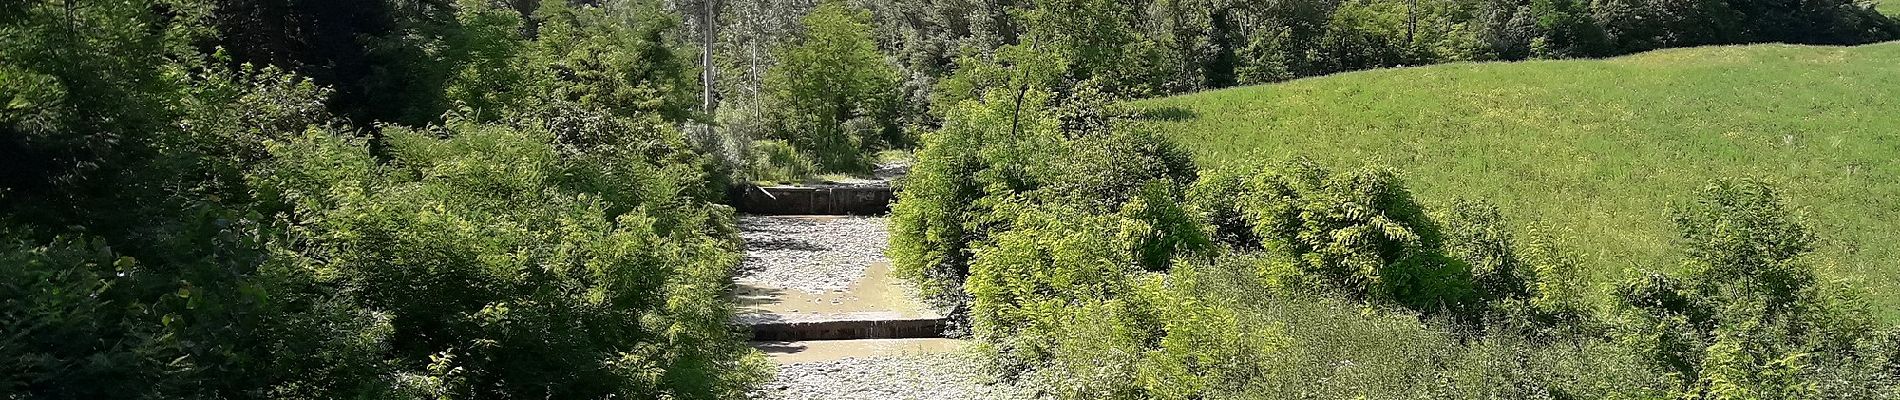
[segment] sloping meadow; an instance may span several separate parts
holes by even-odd
[[[1823,277],[1860,287],[1890,321],[1900,309],[1900,250],[1883,244],[1900,242],[1900,232],[1887,228],[1900,222],[1900,163],[1895,163],[1900,127],[1900,77],[1890,67],[1900,60],[1900,43],[1847,47],[1768,45],[1674,49],[1604,60],[1463,64],[1362,72],[1135,102],[1151,124],[1208,166],[1306,156],[1325,166],[1392,165],[1427,204],[1443,205],[1464,197],[1494,203],[1512,220],[1544,225],[1558,243],[1574,252],[1601,293],[1609,288],[1599,284],[1626,278],[1641,269],[1673,269],[1680,255],[1667,211],[1687,198],[1688,190],[1714,178],[1755,177],[1779,186],[1822,239],[1814,256]]]
[[[1478,196],[1439,197],[1413,187],[1416,177],[1407,169],[1370,166],[1335,169],[1318,157],[1215,158],[1208,154],[1246,145],[1245,136],[1268,125],[1235,126],[1219,135],[1182,132],[1183,125],[1219,116],[1193,107],[1134,109],[1133,119],[1091,128],[1065,130],[1061,113],[1047,108],[1048,92],[1021,88],[985,92],[947,112],[943,129],[928,134],[892,215],[894,267],[944,307],[959,313],[1003,377],[1028,381],[1062,398],[1877,398],[1897,395],[1893,368],[1900,367],[1900,334],[1879,321],[1858,288],[1817,275],[1827,258],[1813,256],[1830,234],[1796,211],[1803,192],[1755,179],[1710,176],[1667,187],[1649,223],[1662,226],[1653,241],[1670,243],[1666,262],[1638,264],[1627,276],[1604,279],[1565,228]]]

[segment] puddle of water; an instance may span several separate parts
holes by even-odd
[[[740,281],[733,295],[741,314],[776,314],[789,316],[799,314],[834,314],[880,312],[892,312],[899,318],[928,318],[937,317],[936,313],[911,297],[901,281],[892,275],[888,262],[878,262],[867,267],[866,276],[844,289],[816,293],[773,287],[767,282]]]

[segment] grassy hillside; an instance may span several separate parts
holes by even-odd
[[[1900,271],[1900,125],[1900,42],[1853,47],[1767,45],[1666,50],[1612,59],[1469,64],[1369,71],[1136,102],[1152,112],[1158,123],[1208,165],[1243,158],[1281,160],[1301,154],[1338,167],[1376,162],[1400,168],[1421,200],[1439,205],[1459,197],[1488,199],[1506,210],[1518,222],[1541,222],[1571,250],[1582,253],[1601,283],[1624,275],[1630,267],[1675,268],[1679,260],[1666,210],[1711,178],[1753,176],[1779,183],[1825,239],[1815,259],[1829,279],[1845,279],[1865,288],[1888,319],[1899,317]]]

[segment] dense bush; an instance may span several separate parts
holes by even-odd
[[[324,132],[314,132],[273,146],[274,162],[254,175],[255,185],[286,209],[292,233],[303,238],[299,260],[356,296],[366,308],[386,311],[397,323],[387,344],[392,355],[402,360],[427,360],[428,389],[452,398],[491,393],[546,393],[558,397],[614,394],[631,398],[669,392],[677,396],[720,398],[738,395],[745,381],[721,381],[714,378],[746,371],[731,363],[746,350],[726,325],[729,309],[719,303],[725,282],[737,261],[727,211],[691,202],[678,191],[695,187],[697,177],[623,156],[603,160],[591,156],[615,147],[638,146],[639,136],[609,136],[619,143],[572,143],[541,126],[510,127],[454,122],[438,131],[385,130],[390,166],[380,166],[364,146]],[[569,178],[610,172],[616,180],[599,182]],[[625,185],[625,191],[596,189],[597,184]]]
[[[0,398],[463,398],[538,397],[733,398],[762,377],[762,361],[727,325],[731,308],[721,297],[738,258],[729,209],[716,205],[721,171],[692,149],[675,127],[690,117],[690,79],[666,36],[671,24],[651,3],[575,7],[548,1],[531,19],[483,1],[425,5],[429,35],[350,39],[352,44],[402,40],[445,56],[419,70],[456,71],[437,81],[363,114],[360,86],[346,96],[323,86],[349,71],[317,72],[318,82],[275,67],[257,67],[226,57],[267,57],[278,49],[271,38],[218,36],[215,31],[265,32],[277,25],[243,27],[223,24],[287,12],[300,22],[327,21],[333,10],[246,8],[251,4],[153,0],[76,4],[40,1],[0,5],[0,128],[9,172],[0,193],[0,330]],[[294,72],[362,65],[303,63],[338,49],[298,54]],[[327,111],[331,107],[380,122],[367,130]],[[405,126],[412,111],[442,124]],[[533,21],[541,36],[524,35],[523,21]]]
[[[964,282],[973,330],[1005,372],[1066,398],[1863,398],[1893,395],[1892,332],[1880,330],[1851,293],[1815,287],[1811,272],[1793,260],[1813,238],[1789,218],[1770,189],[1751,182],[1715,184],[1679,217],[1695,271],[1687,281],[1653,274],[1623,285],[1616,314],[1601,313],[1577,279],[1575,265],[1536,233],[1518,234],[1487,205],[1460,202],[1431,218],[1403,196],[1402,184],[1376,169],[1334,175],[1302,162],[1275,172],[1209,171],[1188,191],[1160,179],[1120,201],[1119,212],[1101,213],[1087,202],[1022,201],[987,212],[1009,219],[967,242],[968,277]],[[1154,210],[1156,202],[1179,202],[1188,208]],[[1166,254],[1157,269],[1155,248]]]
[[[804,33],[777,54],[778,63],[768,70],[763,88],[769,96],[766,105],[772,124],[771,138],[791,143],[827,171],[860,172],[870,170],[869,156],[877,150],[905,144],[897,123],[897,74],[878,51],[871,35],[869,15],[837,1],[826,1],[804,18]]]
[[[1192,179],[1194,169],[1186,154],[1159,136],[1141,130],[1105,129],[1071,135],[1064,133],[1062,115],[1046,106],[1052,93],[1034,88],[1047,61],[1040,53],[1011,51],[1000,55],[1028,73],[1016,73],[1004,67],[969,68],[963,77],[949,81],[950,91],[968,91],[973,97],[963,100],[945,116],[943,128],[926,134],[909,176],[903,181],[893,212],[892,255],[896,272],[918,284],[925,294],[944,306],[961,307],[963,278],[970,274],[972,255],[977,244],[1018,223],[1016,216],[1048,203],[1085,214],[1112,214],[1124,211],[1124,201],[1157,192],[1170,193],[1129,212],[1141,214],[1157,229],[1182,229],[1183,219],[1166,217],[1180,198],[1172,193]],[[1142,246],[1158,251],[1178,245],[1192,245],[1193,240],[1156,236],[1147,238]],[[1151,269],[1164,269],[1160,252],[1141,257]]]
[[[1798,257],[1814,240],[1764,184],[1718,182],[1677,215],[1690,256],[1688,279],[1652,273],[1620,286],[1614,298],[1602,298],[1583,282],[1577,263],[1537,229],[1519,229],[1483,202],[1457,201],[1432,209],[1412,199],[1398,175],[1383,167],[1330,172],[1308,161],[1201,169],[1178,159],[1171,146],[1109,115],[1106,124],[1067,124],[1051,92],[1038,89],[1039,69],[1063,63],[1005,51],[996,65],[970,67],[945,82],[947,92],[972,94],[944,112],[944,129],[929,134],[894,212],[893,256],[905,276],[969,320],[971,332],[1003,373],[1063,398],[1874,398],[1895,395],[1893,333],[1874,322],[1852,292],[1819,284]]]
[[[1802,256],[1812,251],[1815,235],[1792,215],[1774,188],[1752,180],[1717,181],[1702,190],[1695,202],[1679,208],[1674,214],[1687,252],[1686,277],[1650,273],[1621,284],[1616,295],[1637,321],[1630,334],[1655,367],[1675,379],[1680,395],[1725,398],[1820,398],[1894,395],[1893,359],[1879,348],[1892,339],[1882,336],[1864,304],[1845,288],[1824,286],[1817,282],[1811,265]]]
[[[1286,255],[1289,266],[1316,281],[1306,283],[1338,289],[1356,298],[1393,301],[1417,310],[1468,308],[1475,293],[1468,269],[1443,254],[1444,239],[1438,226],[1410,196],[1390,169],[1369,169],[1334,175],[1308,163],[1294,163],[1280,173],[1268,170],[1242,171],[1237,178],[1210,173],[1205,179],[1212,188],[1192,190],[1203,197],[1192,200],[1216,215],[1239,215],[1227,221],[1241,225],[1216,228],[1223,231],[1249,231],[1265,250]],[[1237,180],[1238,185],[1222,181]]]
[[[816,162],[790,144],[782,141],[772,140],[762,140],[751,143],[748,150],[749,156],[746,163],[746,176],[753,181],[790,182],[799,182],[820,172]]]

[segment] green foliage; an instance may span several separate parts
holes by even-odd
[[[946,115],[942,129],[924,134],[924,147],[918,151],[909,176],[902,182],[897,201],[893,206],[891,255],[895,273],[917,285],[925,296],[942,307],[961,306],[963,278],[969,274],[969,248],[1008,218],[992,215],[996,207],[1008,205],[1016,194],[1041,186],[1036,177],[1049,176],[1049,159],[1037,156],[1056,149],[1059,122],[1042,107],[1049,95],[1044,91],[1024,89],[1019,98],[1011,88],[973,85],[967,89],[975,98],[962,101]],[[971,73],[997,71],[986,77],[1006,79],[1012,75],[999,68],[971,69]]]
[[[1668,383],[1641,364],[1638,352],[1617,342],[1577,335],[1555,343],[1503,331],[1469,340],[1438,322],[1422,323],[1416,314],[1364,306],[1357,302],[1285,288],[1277,283],[1288,271],[1267,267],[1280,262],[1271,254],[1240,254],[1178,263],[1164,276],[1115,266],[1129,262],[1115,246],[1103,218],[1053,217],[1045,225],[998,234],[998,246],[981,251],[970,284],[976,309],[1003,313],[975,315],[979,335],[1006,365],[1024,369],[1022,378],[1060,398],[1258,399],[1453,398],[1659,398]],[[1006,318],[986,326],[986,317]]]
[[[1887,44],[1844,48],[1769,45],[1672,50],[1601,61],[1542,61],[1506,64],[1465,64],[1360,73],[1139,102],[1130,105],[1206,167],[1305,156],[1325,165],[1348,166],[1377,162],[1399,167],[1414,195],[1440,208],[1454,199],[1480,199],[1495,204],[1509,220],[1539,223],[1554,244],[1574,252],[1586,282],[1615,282],[1630,265],[1671,266],[1676,263],[1669,207],[1683,189],[1723,176],[1759,176],[1781,182],[1793,201],[1809,209],[1815,232],[1831,239],[1815,243],[1816,270],[1822,281],[1847,279],[1864,282],[1876,313],[1892,321],[1900,307],[1900,275],[1886,267],[1900,260],[1900,250],[1872,244],[1900,241],[1891,209],[1900,208],[1900,182],[1883,177],[1899,173],[1883,133],[1900,129],[1900,120],[1878,110],[1900,107],[1900,76],[1877,73],[1900,59],[1900,46]],[[1840,110],[1818,114],[1801,112],[1810,109]]]
[[[1045,81],[1050,59],[1016,46],[997,56],[1016,64],[1009,66],[972,67],[945,83],[945,92],[971,94],[945,113],[943,129],[928,133],[894,206],[892,254],[896,273],[912,281],[941,306],[961,307],[963,279],[970,274],[970,260],[975,248],[996,232],[1015,226],[1014,215],[1042,204],[1094,214],[1119,214],[1146,221],[1128,237],[1137,238],[1146,255],[1140,256],[1145,268],[1164,271],[1168,254],[1176,250],[1208,247],[1207,240],[1182,214],[1175,191],[1191,179],[1194,169],[1186,156],[1158,135],[1138,130],[1108,128],[1067,137],[1059,114],[1045,106],[1052,95],[1037,84]],[[1125,205],[1137,197],[1143,201]]]
[[[712,203],[722,191],[718,170],[673,127],[692,116],[688,71],[667,37],[671,22],[652,3],[573,7],[552,1],[528,24],[515,12],[479,1],[415,4],[416,11],[454,17],[401,23],[408,34],[333,31],[387,22],[384,7],[362,9],[364,19],[335,24],[336,8],[251,3],[38,1],[0,6],[0,128],[9,172],[0,186],[0,325],[0,398],[336,398],[601,397],[710,399],[737,398],[764,375],[763,359],[727,326],[732,310],[723,298],[738,252],[729,209]],[[363,55],[398,57],[390,49],[430,50],[380,77],[362,76]],[[310,48],[281,48],[271,29],[311,26]],[[395,88],[389,101],[366,110],[364,88]],[[374,121],[376,131],[364,133],[327,109]],[[282,68],[244,63],[288,54]],[[417,77],[413,84],[358,82]],[[337,37],[361,47],[337,53]],[[444,124],[420,128],[402,124],[439,119]],[[523,24],[537,28],[542,36],[523,35]],[[350,82],[334,91],[320,82]]]
[[[1495,326],[1534,341],[1569,338],[1601,332],[1607,326],[1597,315],[1588,285],[1575,259],[1555,246],[1551,238],[1536,230],[1521,234],[1512,229],[1498,209],[1485,203],[1458,201],[1444,214],[1447,255],[1467,265],[1479,302],[1486,305],[1483,316],[1487,327]]]
[[[1049,88],[1059,108],[1074,94],[1092,91],[1110,99],[1139,98],[1393,66],[1469,61],[1613,56],[1669,47],[1770,42],[1817,44],[1864,44],[1900,38],[1900,23],[1853,0],[1811,0],[1796,2],[1737,0],[1419,0],[1314,0],[1271,2],[1216,0],[1064,0],[1004,3],[859,1],[874,18],[867,30],[897,64],[903,112],[921,125],[932,126],[956,101],[940,101],[931,91],[978,64],[965,60],[1023,46],[1065,61]],[[747,98],[746,82],[758,81],[756,70],[784,59],[758,50],[759,43],[783,35],[770,27],[783,24],[784,15],[759,15],[759,6],[803,10],[808,4],[732,5],[728,15],[743,33],[722,40],[721,55],[730,60],[731,98]]]
[[[462,0],[457,3],[455,18],[461,28],[453,43],[448,43],[449,48],[458,50],[459,68],[448,80],[443,91],[444,100],[450,104],[473,110],[504,110],[514,105],[520,92],[515,89],[524,85],[523,69],[513,64],[524,50],[526,40],[519,35],[522,25],[522,16],[514,10],[484,0]]]
[[[997,344],[1000,351],[1017,360],[1036,361],[1047,359],[1058,343],[1050,343],[1054,331],[1066,322],[1067,309],[1087,306],[1129,295],[1134,290],[1135,246],[1126,240],[1116,240],[1121,227],[1118,219],[1055,210],[1022,210],[1010,223],[1016,228],[997,233],[974,252],[966,287],[972,299],[970,313],[976,337]]]
[[[1469,270],[1440,253],[1443,242],[1438,226],[1410,196],[1390,169],[1365,169],[1335,175],[1308,162],[1296,162],[1277,172],[1259,168],[1209,174],[1190,191],[1204,197],[1194,202],[1213,208],[1204,211],[1211,219],[1236,225],[1215,228],[1230,237],[1258,238],[1263,250],[1287,255],[1311,284],[1342,291],[1357,299],[1393,301],[1419,311],[1460,310],[1469,307],[1475,294]]]
[[[739,394],[754,371],[735,363],[748,351],[725,325],[731,310],[717,300],[736,261],[733,239],[712,232],[731,232],[728,211],[687,204],[637,202],[618,208],[587,182],[563,179],[595,169],[618,170],[621,179],[650,183],[641,190],[694,187],[696,176],[672,174],[661,165],[618,167],[604,163],[644,163],[635,158],[597,159],[589,152],[562,152],[560,138],[543,128],[454,123],[438,132],[386,131],[392,163],[379,167],[363,146],[317,131],[273,147],[274,163],[252,176],[257,185],[283,203],[305,245],[306,262],[355,292],[367,307],[388,311],[398,323],[390,343],[392,353],[411,360],[429,360],[431,389],[449,398],[510,393],[553,393],[557,396],[649,396],[661,393],[684,398],[723,398]],[[682,195],[662,192],[651,196],[668,200]]]
[[[1854,295],[1815,289],[1812,274],[1795,256],[1812,249],[1813,235],[1791,219],[1773,190],[1752,182],[1717,183],[1697,203],[1676,213],[1696,272],[1688,281],[1655,274],[1619,288],[1624,311],[1604,315],[1591,303],[1577,263],[1537,230],[1519,234],[1490,204],[1462,201],[1433,213],[1415,201],[1392,171],[1375,167],[1335,174],[1304,160],[1277,169],[1245,166],[1206,170],[1190,185],[1174,174],[1094,167],[1089,149],[1163,165],[1169,151],[1090,144],[1103,139],[1142,143],[1126,129],[1068,137],[1000,135],[986,144],[1022,139],[1068,163],[987,164],[982,146],[940,147],[961,134],[1004,133],[1009,109],[972,100],[945,121],[990,115],[993,125],[935,132],[919,155],[920,167],[940,168],[907,185],[897,218],[905,224],[894,238],[903,260],[963,258],[969,275],[958,281],[950,267],[914,280],[940,291],[959,281],[974,335],[1004,371],[1062,398],[1819,398],[1883,396],[1892,391],[1890,334],[1880,333]],[[966,179],[942,179],[943,171],[969,171]],[[1024,113],[1053,125],[1043,110]],[[1021,178],[1013,181],[982,181],[1003,175]],[[937,231],[963,235],[922,237]]]
[[[869,155],[880,149],[903,144],[897,120],[897,75],[877,49],[872,37],[869,14],[836,1],[826,1],[805,17],[803,34],[776,55],[779,61],[767,74],[763,89],[770,95],[769,108],[774,125],[773,138],[792,143],[826,171],[856,172],[869,170]]]
[[[1876,339],[1871,317],[1848,296],[1826,293],[1829,288],[1817,286],[1811,266],[1802,256],[1811,251],[1815,236],[1789,210],[1775,189],[1755,180],[1715,181],[1699,193],[1695,201],[1675,211],[1688,257],[1688,275],[1682,279],[1653,273],[1621,284],[1617,296],[1647,329],[1635,335],[1654,363],[1677,381],[1677,392],[1684,397],[1727,398],[1823,398],[1819,367],[1866,368],[1856,364],[1818,363],[1814,360],[1864,359],[1862,342]],[[1876,381],[1846,382],[1842,387],[1878,385]]]
[[[531,110],[541,108],[557,99],[647,124],[657,121],[681,122],[696,118],[694,114],[699,105],[691,58],[683,54],[675,36],[679,19],[663,12],[658,3],[639,1],[613,1],[597,6],[570,6],[567,2],[545,1],[534,14],[537,31],[528,63],[530,84],[522,89],[538,98],[522,107]]]
[[[818,173],[817,164],[806,155],[800,152],[789,143],[773,140],[754,141],[749,148],[749,158],[747,162],[746,176],[755,181],[788,182],[799,182]]]

